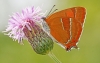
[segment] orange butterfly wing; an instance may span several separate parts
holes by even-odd
[[[48,25],[49,26],[51,35],[61,44],[65,47],[67,51],[71,49],[72,47],[77,48],[76,43],[77,43],[82,32],[83,25],[85,17],[86,12],[85,8],[81,7],[75,7],[67,9],[66,9],[55,13],[47,17],[45,20]]]

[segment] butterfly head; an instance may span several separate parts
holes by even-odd
[[[46,20],[46,17],[42,17],[41,19]]]

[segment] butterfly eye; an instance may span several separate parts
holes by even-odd
[[[45,17],[40,18],[44,20],[47,18]]]

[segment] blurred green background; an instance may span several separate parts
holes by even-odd
[[[65,51],[65,50],[55,43],[54,46],[53,50],[52,51],[59,60],[63,63],[100,63],[100,0],[50,0],[50,3],[49,0],[36,0],[38,1],[33,0],[29,0],[29,2],[26,1],[28,0],[21,0],[21,3],[20,0],[6,0],[8,1],[4,0],[1,0],[1,4],[3,4],[0,6],[4,13],[0,12],[1,13],[0,17],[2,20],[1,19],[0,24],[1,26],[0,27],[1,31],[5,29],[5,27],[7,24],[7,23],[9,16],[7,16],[12,14],[12,12],[18,11],[25,7],[32,5],[34,6],[34,2],[36,6],[41,4],[44,3],[43,6],[46,10],[50,10],[53,5],[55,4],[56,5],[55,9],[56,8],[60,10],[65,9],[70,7],[81,6],[85,7],[87,9],[87,13],[85,22],[84,29],[83,33],[78,44],[79,50],[73,49],[72,51],[68,52]],[[24,45],[21,45],[17,43],[17,41],[15,42],[10,38],[7,36],[6,36],[2,33],[0,33],[0,63],[56,63],[47,55],[42,55],[36,54],[26,40],[25,42],[24,40]],[[13,2],[15,1],[15,3]],[[1,24],[3,24],[5,25],[3,25]],[[20,9],[17,9],[18,8]]]

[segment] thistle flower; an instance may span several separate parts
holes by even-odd
[[[41,24],[40,25],[41,17],[42,19],[44,13],[41,13],[41,11],[40,7],[35,8],[33,7],[29,7],[24,9],[23,9],[21,13],[14,13],[13,17],[12,15],[11,18],[9,20],[7,29],[3,32],[6,32],[7,34],[5,35],[7,35],[13,39],[14,40],[18,40],[18,44],[19,43],[23,44],[23,39],[29,40],[28,41],[36,53],[40,54],[44,54],[43,55],[48,53],[48,52],[52,50],[53,46],[53,41],[49,35],[43,30]]]

